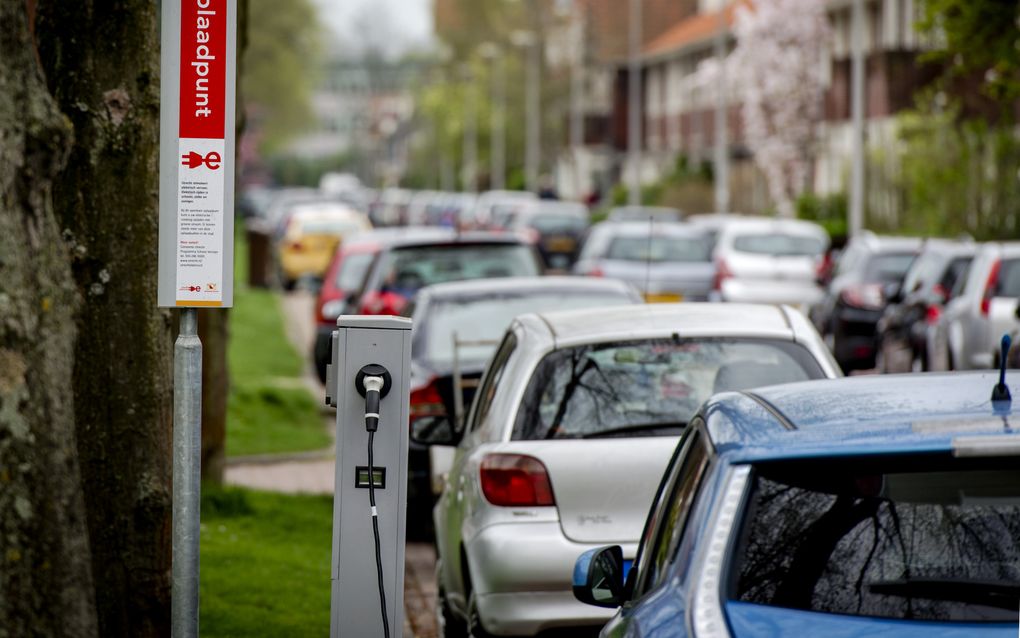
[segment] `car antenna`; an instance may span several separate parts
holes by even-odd
[[[1005,376],[1007,364],[1007,359],[1011,344],[1011,338],[1009,334],[1004,334],[1001,340],[1001,348],[999,378],[998,383],[994,386],[991,398],[992,402],[1011,402],[1011,394],[1005,382]]]

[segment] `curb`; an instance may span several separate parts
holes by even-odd
[[[335,446],[325,449],[302,452],[271,454],[264,454],[228,457],[225,462],[226,467],[245,465],[271,465],[276,464],[334,459],[336,453]]]

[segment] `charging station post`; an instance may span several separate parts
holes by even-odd
[[[403,587],[406,515],[411,319],[385,316],[340,316],[332,341],[332,359],[327,368],[326,401],[337,408],[336,433],[336,459],[331,578],[331,637],[364,638],[374,636],[403,635]]]

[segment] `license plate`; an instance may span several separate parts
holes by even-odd
[[[574,250],[576,243],[574,239],[570,238],[564,238],[550,238],[545,242],[546,250],[551,251],[568,252]]]
[[[681,302],[683,299],[683,295],[674,293],[646,293],[644,297],[647,303],[672,303]]]

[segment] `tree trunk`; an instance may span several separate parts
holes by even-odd
[[[39,0],[39,51],[52,93],[74,128],[75,139],[67,165],[54,187],[54,209],[73,252],[72,271],[83,303],[77,317],[76,361],[72,384],[100,634],[105,637],[168,635],[170,624],[172,391],[170,313],[157,308],[158,155],[159,131],[159,59],[158,4],[148,0]]]
[[[0,0],[0,271],[0,636],[95,636],[97,632],[81,477],[77,460],[71,379],[75,332],[72,318],[77,302],[61,228],[53,213],[52,188],[67,155],[71,131],[46,88],[32,36],[34,2]]]
[[[202,344],[202,441],[201,464],[202,482],[223,483],[226,456],[225,451],[227,410],[227,401],[229,393],[229,373],[227,357],[227,350],[229,335],[229,311],[225,309],[199,309],[197,313],[198,319],[198,331]]]

